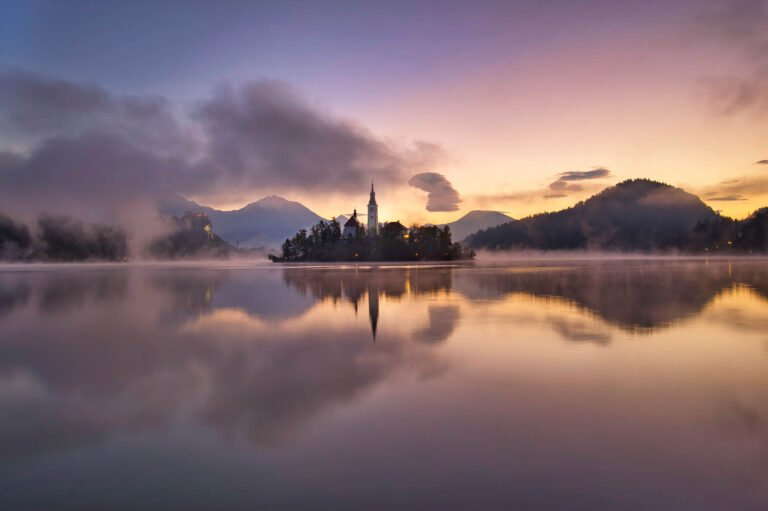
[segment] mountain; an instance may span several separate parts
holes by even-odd
[[[181,218],[173,217],[165,219],[169,232],[165,235],[157,238],[145,249],[147,254],[159,259],[200,258],[222,258],[227,257],[235,252],[235,248],[213,232],[211,220],[204,214],[187,212]]]
[[[561,249],[586,249],[642,251],[680,249],[691,248],[691,232],[699,225],[708,225],[722,218],[699,198],[681,189],[650,180],[638,179],[626,181],[605,190],[587,200],[567,209],[556,212],[536,215],[484,230],[471,235],[467,241],[470,247],[479,248],[556,250]]]
[[[503,213],[495,211],[473,210],[457,220],[446,224],[450,227],[452,235],[452,239],[458,241],[464,240],[469,235],[480,230],[485,229],[509,222],[515,219]]]
[[[301,204],[273,195],[251,203],[240,209],[231,211],[223,211],[201,205],[178,196],[163,201],[160,208],[161,213],[180,217],[187,211],[205,213],[211,221],[215,233],[228,242],[243,247],[279,246],[286,238],[292,237],[297,230],[311,226],[323,218]]]

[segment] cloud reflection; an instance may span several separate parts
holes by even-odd
[[[308,420],[338,405],[357,399],[398,371],[412,371],[423,376],[433,375],[438,364],[433,351],[424,351],[397,332],[389,332],[384,342],[373,345],[365,331],[354,325],[318,325],[312,321],[280,323],[288,316],[301,317],[314,302],[283,283],[281,273],[267,272],[248,274],[210,271],[126,272],[118,270],[106,272],[85,271],[59,277],[42,273],[28,274],[26,286],[17,281],[18,275],[0,275],[2,303],[7,304],[0,347],[0,405],[6,418],[0,421],[0,451],[6,460],[38,455],[99,440],[117,432],[163,428],[190,416],[208,425],[224,437],[260,445],[277,444],[301,429]]]
[[[410,372],[424,378],[445,373],[441,352],[475,306],[519,296],[556,303],[544,311],[543,322],[565,340],[606,345],[612,341],[615,326],[635,333],[667,327],[701,313],[713,299],[746,284],[759,296],[768,297],[768,272],[760,264],[604,263],[599,265],[523,266],[519,268],[361,267],[354,269],[293,267],[252,270],[180,269],[133,269],[0,273],[0,410],[0,442],[1,462],[36,456],[99,441],[117,433],[161,429],[189,420],[200,422],[224,438],[267,447],[284,441],[327,413],[361,399],[399,373]],[[713,320],[751,331],[764,325],[754,310],[726,318],[713,314]],[[361,303],[368,303],[368,319],[355,318]],[[517,324],[527,320],[508,309],[505,318]]]

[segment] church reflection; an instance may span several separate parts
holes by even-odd
[[[311,269],[298,267],[284,269],[283,278],[286,285],[298,290],[303,296],[311,296],[319,300],[329,299],[333,302],[345,301],[351,303],[356,313],[363,298],[367,301],[369,318],[372,337],[375,342],[379,321],[381,297],[398,300],[410,294],[419,295],[445,293],[452,289],[453,268],[399,268],[395,267],[361,268],[352,270],[322,269]]]
[[[540,264],[522,264],[516,267],[393,267],[327,268],[287,267],[255,272],[231,269],[202,269],[194,271],[152,271],[143,275],[153,287],[173,302],[161,311],[163,319],[172,323],[224,309],[236,309],[265,321],[283,321],[301,317],[322,301],[351,304],[356,314],[367,304],[371,338],[378,339],[383,323],[395,319],[386,317],[386,301],[400,301],[408,296],[417,297],[452,293],[472,302],[497,301],[516,296],[567,302],[611,325],[634,332],[648,332],[667,327],[697,315],[720,293],[739,286],[746,286],[758,296],[768,300],[768,273],[763,264],[743,262],[735,266],[721,260],[709,263],[677,261],[602,261],[598,263]],[[125,301],[130,296],[129,275],[125,272],[88,271],[79,273],[45,274],[7,274],[0,283],[0,318],[31,302],[41,315],[67,314],[80,309]],[[552,319],[551,326],[571,339],[605,342],[609,336],[605,331],[586,335],[582,325]]]
[[[0,373],[11,386],[32,378],[36,387],[20,390],[19,409],[7,407],[7,417],[25,417],[20,421],[0,421],[0,449],[13,461],[96,441],[112,432],[160,428],[190,408],[199,420],[225,435],[262,445],[279,443],[329,408],[354,401],[402,371],[413,371],[423,378],[443,370],[443,343],[450,339],[471,346],[484,345],[475,328],[458,329],[461,320],[474,327],[492,324],[513,336],[516,326],[535,327],[537,340],[549,337],[604,346],[622,336],[616,327],[633,332],[654,332],[705,312],[711,321],[727,322],[731,332],[765,332],[763,301],[768,300],[768,270],[760,263],[610,263],[549,265],[495,268],[413,267],[308,268],[297,266],[253,270],[225,269],[100,271],[0,273]],[[738,314],[729,309],[706,312],[706,306],[725,291],[748,288],[747,299],[761,303]],[[521,298],[529,312],[541,306],[543,322],[533,326],[530,316],[515,316]],[[364,312],[367,304],[369,325],[354,321],[351,314]],[[145,389],[157,386],[164,391],[147,400]],[[348,309],[335,313],[327,302],[343,304]],[[38,389],[45,389],[49,400],[38,404]],[[29,416],[29,402],[42,407]],[[63,412],[78,409],[76,418]],[[400,314],[407,308],[407,322]]]
[[[372,335],[375,342],[376,336],[376,332],[378,323],[379,311],[379,295],[378,291],[372,292],[369,288],[368,293],[369,316],[371,327]]]

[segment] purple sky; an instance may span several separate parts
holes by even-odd
[[[264,80],[279,81],[291,90],[305,107],[335,122],[350,123],[374,144],[385,144],[396,155],[394,164],[374,150],[376,161],[368,172],[362,162],[335,153],[330,161],[360,175],[384,173],[379,193],[384,215],[434,221],[454,218],[458,213],[426,213],[426,191],[406,185],[412,176],[424,172],[442,173],[462,197],[460,214],[474,208],[500,209],[518,215],[566,206],[606,185],[627,177],[650,177],[683,186],[714,199],[713,206],[739,216],[768,201],[767,166],[754,164],[768,157],[766,118],[768,67],[766,26],[768,11],[765,0],[702,1],[684,0],[652,1],[347,2],[53,1],[48,2],[5,0],[0,7],[0,71],[31,72],[39,77],[98,87],[116,96],[161,97],[183,118],[211,101],[225,83],[235,87]],[[189,190],[186,195],[222,207],[235,207],[273,192],[301,200],[326,216],[363,204],[366,190],[325,190],[321,201],[301,172],[297,171],[307,189],[296,188],[291,180],[235,183],[230,177],[206,190]],[[548,188],[564,172],[586,172],[595,168],[607,168],[610,174],[583,184],[581,191],[552,194]],[[412,147],[423,142],[439,148],[440,158],[426,158]],[[284,155],[274,155],[289,175],[292,171]],[[16,140],[12,150],[28,150],[29,146]],[[186,127],[193,132],[206,129],[193,124]],[[330,170],[319,167],[317,181]],[[744,200],[717,201],[725,196]],[[743,186],[721,184],[738,180]]]

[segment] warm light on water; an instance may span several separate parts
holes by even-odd
[[[562,260],[481,266],[165,267],[161,266],[5,267],[0,273],[0,509],[302,509],[374,509],[719,510],[764,509],[768,504],[768,267],[764,261],[613,260],[571,263]]]

